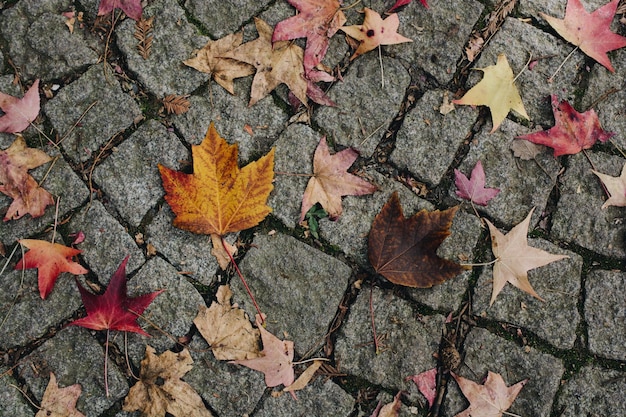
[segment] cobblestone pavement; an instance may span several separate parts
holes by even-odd
[[[306,114],[293,114],[284,87],[248,108],[251,77],[238,79],[232,96],[205,75],[181,63],[207,42],[243,28],[245,41],[257,37],[252,18],[258,16],[273,25],[295,13],[284,0],[145,0],[144,17],[155,16],[152,52],[147,60],[138,54],[134,20],[118,19],[110,37],[108,20],[95,24],[98,0],[21,0],[0,2],[0,91],[19,96],[36,79],[41,79],[42,110],[40,118],[24,134],[30,146],[39,147],[57,159],[31,172],[59,199],[57,241],[69,244],[69,233],[85,232],[80,261],[90,272],[86,278],[104,285],[124,257],[129,254],[130,295],[166,288],[145,313],[152,325],[140,320],[152,337],[114,334],[109,352],[109,398],[103,393],[104,334],[65,324],[85,313],[72,277],[62,275],[48,300],[38,298],[36,271],[13,271],[17,253],[0,277],[0,416],[32,416],[36,410],[25,396],[39,402],[52,371],[62,387],[80,382],[83,392],[77,407],[88,416],[130,416],[120,406],[134,380],[124,361],[124,344],[136,373],[147,343],[161,352],[177,346],[154,325],[178,339],[189,335],[194,367],[185,377],[216,416],[369,416],[378,400],[389,401],[398,390],[406,390],[400,416],[427,415],[425,400],[407,377],[438,366],[435,354],[456,345],[464,360],[457,373],[478,382],[489,371],[501,373],[508,385],[530,379],[509,411],[522,416],[626,416],[626,284],[624,207],[600,208],[607,197],[590,167],[617,177],[626,160],[616,149],[626,150],[626,48],[609,54],[617,72],[613,74],[576,51],[550,83],[546,81],[574,48],[555,35],[538,13],[563,17],[566,0],[520,0],[473,65],[478,69],[495,64],[498,55],[505,52],[515,74],[523,69],[531,52],[538,62],[516,80],[532,123],[510,116],[493,135],[489,111],[463,106],[444,116],[438,110],[444,98],[475,85],[483,73],[469,70],[463,52],[472,30],[485,26],[485,16],[500,4],[495,0],[430,0],[428,10],[415,1],[400,12],[400,32],[414,42],[385,47],[349,62],[350,51],[341,33],[333,38],[325,64],[343,68],[343,80],[329,87],[328,94],[339,106],[315,108]],[[211,121],[226,140],[239,143],[242,164],[276,147],[276,172],[311,173],[313,152],[321,136],[326,134],[337,150],[349,145],[361,151],[356,170],[380,187],[373,195],[343,198],[344,215],[337,221],[320,220],[320,239],[309,237],[297,223],[306,177],[277,175],[269,203],[274,212],[257,228],[238,234],[248,251],[238,261],[269,321],[267,330],[295,341],[296,358],[329,356],[331,367],[297,396],[273,396],[258,372],[215,360],[191,322],[201,304],[210,303],[218,283],[230,278],[211,257],[208,238],[174,228],[156,164],[182,170],[190,159],[190,145],[200,143]],[[470,207],[454,194],[453,168],[468,174],[478,160],[483,161],[489,186],[503,190],[479,213],[507,232],[534,207],[529,244],[570,258],[530,271],[530,280],[545,303],[508,285],[490,308],[492,267],[477,267],[439,286],[427,290],[395,287],[373,273],[366,256],[367,233],[373,220],[393,191],[398,191],[405,212],[462,205],[438,254],[451,259],[486,263],[492,259],[488,234]],[[571,101],[579,111],[594,106],[605,129],[616,133],[612,143],[596,145],[589,152],[555,159],[548,148],[529,160],[515,159],[509,147],[514,137],[554,125],[549,94]],[[0,224],[0,240],[9,255],[22,237],[50,239],[55,212],[50,207],[40,219],[25,218]],[[438,415],[453,416],[468,405],[454,381],[450,381]],[[189,95],[190,111],[180,115],[164,115],[159,101],[168,94]],[[363,5],[382,13],[393,1],[364,0],[346,12],[349,24],[360,24]],[[237,277],[231,281],[236,301],[253,316],[253,311]],[[62,12],[83,11],[84,20],[69,33]],[[383,348],[377,355],[372,345],[371,309]],[[0,133],[0,149],[7,149],[15,136]],[[605,0],[585,0],[588,11],[600,7]],[[0,210],[6,210],[11,200],[0,194]],[[612,30],[626,33],[617,16]]]

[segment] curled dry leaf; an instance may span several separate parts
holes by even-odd
[[[40,408],[35,417],[86,417],[76,409],[76,404],[79,397],[81,395],[82,389],[79,384],[74,384],[63,388],[59,388],[55,375],[50,372],[50,379],[42,399]]]
[[[216,296],[217,300],[213,302],[209,308],[201,306],[194,322],[200,333],[210,346],[216,359],[221,360],[240,360],[257,358],[261,355],[259,350],[260,336],[259,330],[253,327],[244,310],[231,304],[232,293],[229,286],[219,286]]]
[[[323,364],[323,360],[314,360],[312,364],[296,379],[294,383],[283,389],[284,392],[291,392],[301,390],[306,387],[322,364]]]

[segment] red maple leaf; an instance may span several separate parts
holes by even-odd
[[[125,269],[129,256],[127,256],[113,275],[104,294],[100,295],[94,295],[78,284],[79,290],[88,315],[83,318],[74,321],[69,324],[96,330],[116,330],[133,332],[149,336],[136,322],[137,318],[163,290],[150,293],[135,297],[128,297],[127,293]]]
[[[468,179],[463,173],[456,169],[454,170],[455,174],[455,184],[457,188],[456,194],[460,197],[471,201],[476,204],[483,206],[487,205],[488,201],[495,197],[500,191],[498,188],[485,188],[485,173],[481,161],[478,161],[471,173],[471,179]]]
[[[39,83],[38,78],[24,95],[21,99],[9,95],[4,93],[0,92],[0,108],[5,114],[0,119],[0,132],[16,133],[21,132],[28,127],[30,123],[36,119],[40,111],[40,98],[38,89]]]
[[[395,4],[387,11],[387,13],[391,13],[404,6],[409,4],[413,0],[397,0]],[[421,4],[425,7],[428,8],[427,0],[420,0]]]
[[[606,52],[626,46],[626,38],[611,32],[610,25],[614,17],[619,0],[614,0],[597,9],[593,13],[588,13],[579,0],[568,0],[564,19],[559,19],[540,13],[543,18],[567,41],[577,46],[587,55],[614,73],[614,70]]]
[[[98,16],[105,15],[111,12],[116,8],[121,9],[126,15],[132,19],[137,21],[141,19],[142,11],[141,0],[101,0],[98,11]]]
[[[567,154],[575,154],[584,149],[589,149],[594,145],[596,141],[605,142],[615,134],[613,133],[604,131],[600,125],[597,115],[593,109],[583,113],[577,112],[568,102],[564,100],[559,103],[557,95],[551,95],[551,100],[555,121],[555,126],[548,130],[516,137],[538,144],[554,148],[554,157]]]
[[[341,8],[340,0],[286,0],[300,12],[296,15],[277,23],[272,36],[272,42],[289,40],[303,37],[307,38],[306,48],[304,52],[303,62],[306,76],[313,81],[333,81],[335,78],[324,72],[315,70],[316,66],[322,61],[329,47],[329,40],[347,20]]]
[[[15,270],[38,268],[38,284],[41,298],[45,299],[52,290],[59,275],[63,272],[68,272],[76,275],[85,274],[89,271],[76,262],[71,261],[71,258],[81,253],[80,250],[72,248],[60,244],[39,240],[27,239],[23,239],[18,242],[29,249],[29,250],[17,264]]]

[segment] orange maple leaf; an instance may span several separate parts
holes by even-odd
[[[18,241],[29,250],[14,268],[18,270],[38,268],[38,284],[41,298],[45,299],[52,290],[57,279],[60,273],[67,272],[77,275],[85,274],[89,271],[79,264],[70,259],[82,252],[80,250],[72,248],[59,244],[40,240],[28,239],[23,239]]]
[[[258,160],[240,169],[238,165],[238,146],[228,144],[217,132],[212,122],[202,144],[192,146],[193,164],[194,174],[187,174],[173,170],[159,164],[159,168],[166,193],[165,198],[176,216],[172,224],[179,228],[200,234],[214,234],[222,236],[228,233],[240,231],[255,226],[273,210],[265,204],[273,187],[274,149]]]

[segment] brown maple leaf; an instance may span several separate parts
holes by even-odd
[[[389,45],[407,42],[412,42],[412,40],[397,33],[399,25],[399,19],[397,14],[393,13],[383,20],[381,16],[376,12],[366,7],[364,9],[365,15],[364,20],[362,25],[355,25],[342,27],[339,29],[360,42],[358,47],[350,59],[353,60],[358,56],[370,51],[381,45]]]
[[[597,175],[606,188],[609,194],[609,198],[604,203],[601,208],[604,209],[610,206],[619,206],[621,207],[626,206],[626,164],[625,162],[619,177],[615,177],[593,170],[591,171],[596,175]]]
[[[527,383],[528,379],[519,382],[513,386],[507,387],[501,375],[489,371],[486,379],[484,385],[480,385],[475,382],[452,373],[453,376],[463,393],[470,403],[468,408],[454,417],[502,417],[503,413],[510,407],[523,387]]]
[[[196,56],[185,61],[183,63],[201,72],[208,73],[216,82],[230,93],[234,95],[234,79],[254,74],[255,70],[253,65],[230,58],[222,57],[242,44],[243,36],[243,32],[238,32],[224,37],[215,41],[210,41],[201,49],[197,52]]]
[[[342,214],[341,196],[350,195],[361,195],[370,194],[376,191],[377,187],[347,171],[358,157],[358,152],[350,147],[331,155],[324,136],[322,137],[314,154],[314,173],[308,183],[303,197],[300,222],[304,220],[305,215],[313,205],[319,202],[328,213],[330,219],[335,220]]]
[[[273,28],[260,18],[254,18],[259,38],[241,45],[221,56],[225,58],[230,58],[253,65],[256,70],[251,89],[250,107],[273,91],[281,83],[286,84],[294,95],[303,103],[307,103],[307,83],[304,77],[303,56],[302,48],[289,41],[282,41],[272,44]]]
[[[567,154],[575,154],[584,149],[589,149],[598,141],[605,142],[615,134],[613,133],[604,131],[601,126],[597,115],[592,108],[583,113],[579,113],[565,100],[559,102],[557,95],[551,95],[551,101],[555,122],[555,126],[550,129],[520,136],[517,138],[553,148],[555,157]]]
[[[22,258],[15,266],[15,270],[38,268],[38,284],[41,298],[45,299],[52,290],[57,279],[60,273],[64,272],[68,272],[76,275],[85,274],[89,271],[79,264],[70,259],[82,252],[76,249],[59,244],[40,240],[27,239],[23,239],[18,242],[30,250]]]
[[[177,354],[168,350],[160,355],[156,355],[155,349],[147,345],[145,357],[141,362],[140,380],[132,387],[124,401],[123,411],[142,411],[142,416],[157,417],[163,417],[168,413],[175,416],[196,417],[212,417],[212,413],[206,408],[199,394],[187,383],[180,379],[191,370],[193,361],[187,348]]]
[[[76,404],[79,397],[81,395],[82,389],[79,384],[75,384],[63,388],[59,388],[55,375],[50,372],[50,379],[45,391],[41,402],[41,406],[35,417],[86,417],[76,409]]]
[[[626,38],[610,31],[610,25],[614,17],[619,0],[614,0],[597,9],[591,13],[586,12],[580,0],[568,0],[564,19],[558,19],[542,13],[539,14],[567,41],[577,46],[587,55],[592,58],[612,72],[614,69],[606,53],[626,46]]]
[[[232,293],[228,285],[219,286],[216,296],[217,300],[212,303],[210,307],[200,306],[199,313],[193,321],[202,336],[210,346],[216,359],[221,360],[235,360],[252,359],[260,356],[259,348],[260,334],[258,329],[253,328],[244,310],[231,304]]]
[[[459,274],[467,268],[456,263],[439,257],[436,253],[439,246],[450,233],[449,229],[458,206],[442,211],[437,210],[430,212],[423,210],[407,219],[404,216],[397,192],[394,192],[375,219],[370,230],[368,246],[368,259],[376,271],[395,284],[411,287],[428,288],[441,283]]]
[[[485,220],[489,226],[492,244],[492,250],[496,259],[493,268],[493,287],[490,305],[494,302],[497,296],[508,282],[540,300],[544,301],[533,289],[528,279],[528,271],[561,259],[569,257],[565,255],[554,255],[543,250],[528,246],[527,239],[528,229],[534,207],[522,222],[517,225],[506,235],[502,234],[489,220]]]
[[[40,98],[38,89],[39,83],[39,79],[37,79],[24,95],[21,99],[9,95],[4,93],[0,92],[0,108],[5,114],[0,117],[0,132],[16,133],[21,132],[29,126],[31,122],[36,119],[40,111]]]
[[[18,219],[29,213],[33,218],[43,216],[46,206],[54,204],[52,195],[38,184],[32,176],[28,174],[28,169],[33,169],[51,160],[51,158],[41,150],[28,148],[22,136],[20,134],[7,150],[0,150],[0,192],[14,199],[5,214],[4,221]]]

